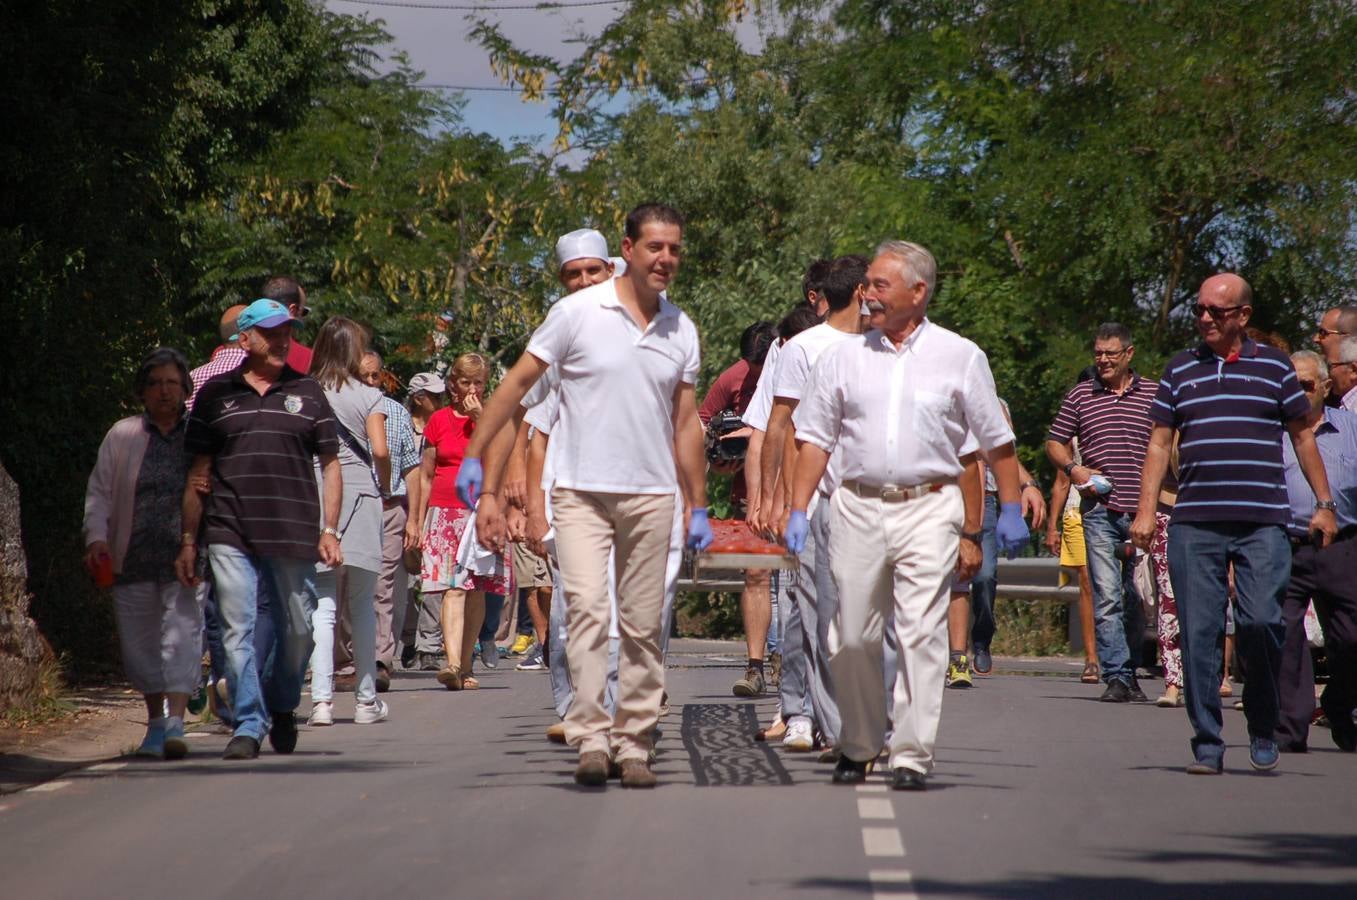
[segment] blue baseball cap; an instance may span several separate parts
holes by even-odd
[[[299,324],[300,320],[293,317],[286,306],[274,300],[268,299],[257,299],[250,304],[239,315],[236,322],[237,334],[253,327],[271,328],[290,322]]]

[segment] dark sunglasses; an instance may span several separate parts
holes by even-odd
[[[1218,307],[1197,303],[1191,308],[1195,317],[1199,318],[1204,315],[1209,315],[1215,321],[1219,322],[1228,317],[1233,313],[1245,307],[1241,305],[1226,307]]]
[[[1316,389],[1317,385],[1315,381],[1307,379],[1298,379],[1299,385],[1304,392],[1308,393],[1312,392]]]

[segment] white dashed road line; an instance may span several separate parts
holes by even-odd
[[[53,792],[70,786],[73,782],[63,780],[61,781],[52,781],[36,785],[27,789],[31,792]]]
[[[890,798],[859,797],[857,801],[859,818],[866,819],[892,820],[895,818]]]
[[[891,900],[917,900],[917,895],[913,890],[911,873],[907,870],[873,870],[869,872],[869,879],[873,885],[873,898],[891,898]]]
[[[863,827],[862,834],[865,855],[872,857],[902,857],[906,854],[898,829],[892,827]]]

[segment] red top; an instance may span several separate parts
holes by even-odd
[[[721,373],[709,389],[699,409],[699,416],[704,426],[718,413],[727,409],[733,409],[739,415],[743,416],[756,390],[761,370],[753,370],[745,360],[741,359]],[[747,485],[743,466],[734,476],[731,488],[731,500],[737,503],[747,499]]]
[[[310,348],[302,344],[294,338],[291,342],[286,364],[295,371],[301,374],[309,374],[310,367],[312,362],[313,352]]]
[[[449,406],[437,411],[430,417],[424,432],[425,444],[436,449],[436,468],[428,503],[428,507],[465,508],[455,491],[455,480],[475,428],[474,420],[458,414]]]

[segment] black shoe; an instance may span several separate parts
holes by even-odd
[[[1326,704],[1321,696],[1321,707],[1329,721],[1332,738],[1335,744],[1341,751],[1350,753],[1357,752],[1357,725],[1353,723],[1352,710],[1343,711],[1331,702]],[[1329,689],[1325,688],[1325,695]]]
[[[244,760],[258,758],[260,745],[258,740],[246,735],[236,735],[229,741],[222,756],[223,760]]]
[[[378,662],[375,679],[376,691],[379,693],[390,692],[391,676],[388,668],[385,664]]]
[[[1131,702],[1144,703],[1148,703],[1149,699],[1140,686],[1137,679],[1133,677],[1129,687],[1129,699]]]
[[[1308,745],[1306,741],[1278,741],[1278,750],[1282,753],[1308,753]]]
[[[910,791],[921,791],[926,789],[926,775],[908,768],[902,767],[894,770],[891,786],[893,790]]]
[[[845,756],[841,756],[833,771],[832,782],[839,784],[859,784],[864,783],[874,761],[858,762]]]
[[[272,722],[268,737],[270,744],[274,751],[280,754],[290,754],[295,750],[298,740],[298,730],[296,724],[295,712],[271,712]],[[256,742],[256,756],[258,746]]]
[[[400,664],[403,669],[412,669],[415,665],[417,657],[417,652],[413,645],[402,647],[400,659]]]
[[[419,652],[417,655],[417,667],[419,671],[430,671],[437,672],[446,666],[445,658],[441,654],[429,652]]]
[[[1115,678],[1108,682],[1106,689],[1099,699],[1101,702],[1118,703],[1126,703],[1131,701],[1131,693],[1130,688],[1125,682]]]

